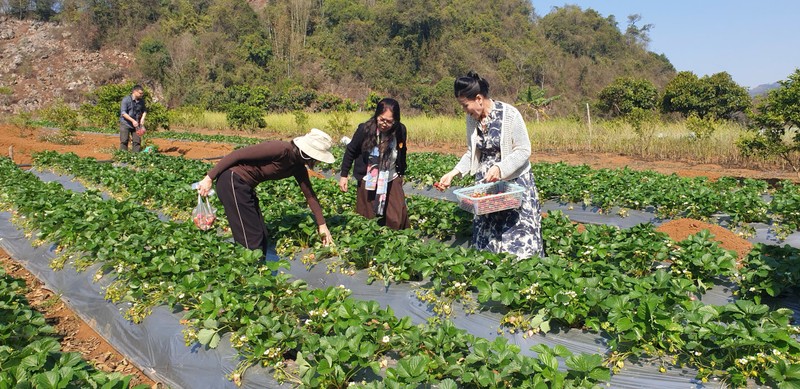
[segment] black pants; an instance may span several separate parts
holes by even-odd
[[[120,123],[120,150],[127,151],[129,139],[132,145],[132,152],[140,152],[141,148],[141,138],[137,133],[136,135],[135,129],[126,126]]]
[[[247,184],[238,176],[229,170],[225,170],[216,180],[216,192],[222,203],[235,241],[245,247],[252,250],[261,249],[263,254],[267,254],[267,231],[254,188]]]

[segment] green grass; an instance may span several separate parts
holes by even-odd
[[[630,125],[621,121],[595,121],[590,128],[585,122],[565,119],[554,119],[540,122],[530,119],[527,123],[534,155],[538,152],[592,152],[620,154],[651,160],[668,160],[756,167],[764,165],[764,161],[744,158],[736,146],[736,140],[747,130],[738,124],[724,122],[720,123],[709,139],[695,139],[683,122],[669,123],[660,122],[640,136]],[[273,136],[278,133],[284,139],[304,134],[311,128],[323,129],[336,140],[344,136],[351,136],[357,125],[367,120],[372,112],[347,113],[345,123],[333,124],[331,113],[307,113],[307,121],[301,128],[292,113],[274,114],[265,115],[266,128],[251,133],[243,132],[244,136]],[[409,142],[420,147],[435,147],[445,145],[461,146],[465,144],[465,118],[461,117],[431,116],[419,115],[415,116],[404,116],[403,122],[408,129]],[[183,120],[179,123],[174,123],[176,128],[201,128],[209,130],[229,131],[224,112],[201,112],[191,116],[193,120]]]
[[[302,128],[298,125],[295,119],[295,115],[291,113],[275,114],[266,115],[265,120],[267,124],[265,131],[283,134],[287,136],[295,136],[305,134],[309,129],[314,128],[322,129],[331,135],[334,139],[338,139],[342,136],[351,136],[358,124],[368,119],[370,115],[362,112],[360,113],[348,113],[346,116],[350,125],[346,131],[338,130],[332,131],[328,122],[332,119],[332,114],[326,113],[307,113],[308,117],[307,123]]]
[[[226,114],[223,112],[216,112],[205,111],[203,113],[202,122],[204,124],[200,127],[206,128],[213,129],[225,129],[229,128],[227,123]]]
[[[456,118],[439,116],[435,117],[428,117],[421,115],[412,117],[406,116],[402,120],[409,132],[408,137],[416,144],[426,146],[435,146],[448,143],[453,144],[465,144],[465,123],[463,118]],[[332,115],[327,113],[308,113],[308,123],[301,129],[296,122],[294,115],[290,113],[280,114],[270,114],[265,117],[268,126],[263,131],[291,136],[305,133],[311,128],[323,129],[336,139],[346,136],[351,137],[357,126],[369,119],[372,113],[362,112],[355,112],[346,114],[348,125],[344,128],[336,128],[331,125]]]
[[[308,113],[308,122],[300,128],[293,113],[271,114],[265,115],[266,127],[253,133],[254,136],[260,132],[280,134],[289,137],[303,134],[312,128],[323,129],[336,139],[346,136],[351,136],[359,124],[369,119],[372,113],[362,112],[355,112],[346,114],[348,126],[341,128],[333,128],[331,124],[332,115],[328,113]],[[449,143],[463,144],[465,135],[464,118],[442,117],[444,116],[430,117],[423,116],[404,117],[403,122],[409,130],[409,136],[417,144],[428,146],[434,146]],[[191,123],[177,123],[177,128],[202,128],[212,130],[229,130],[224,113],[214,112],[204,112],[201,118]]]
[[[741,126],[731,123],[721,123],[709,139],[698,139],[693,137],[683,123],[659,123],[653,129],[640,136],[630,125],[617,121],[604,121],[593,124],[591,128],[583,123],[567,120],[552,120],[545,122],[528,124],[534,153],[538,151],[579,152],[597,152],[621,154],[657,160],[684,160],[705,163],[738,164],[753,162],[742,157],[736,145],[736,140],[747,130]]]

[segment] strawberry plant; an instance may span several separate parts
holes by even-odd
[[[778,387],[786,386],[797,379],[789,374],[774,374],[787,364],[797,365],[800,361],[798,354],[800,347],[791,337],[799,332],[798,328],[791,326],[792,311],[787,309],[771,310],[768,306],[745,300],[741,300],[722,306],[709,306],[694,302],[686,304],[686,311],[681,320],[685,327],[683,338],[686,344],[684,352],[679,354],[678,363],[685,363],[699,366],[700,376],[704,382],[711,376],[719,374],[719,370],[724,370],[732,386],[745,386],[748,379],[754,379],[762,384],[773,382],[773,378],[788,378],[788,381],[779,381]]]
[[[335,248],[317,248],[314,224],[300,194],[287,183],[276,182],[258,187],[270,232],[290,254],[310,246],[309,264],[334,254],[356,268],[367,268],[373,279],[390,283],[429,278],[430,286],[419,295],[444,317],[455,302],[469,303],[471,294],[477,292],[478,301],[498,303],[509,311],[501,324],[515,331],[549,331],[552,324],[585,328],[608,335],[615,349],[608,359],[618,368],[626,356],[654,356],[669,364],[682,358],[685,363],[707,370],[715,363],[716,369],[700,371],[703,378],[711,374],[730,378],[747,351],[740,349],[724,359],[724,370],[713,358],[695,354],[682,329],[676,327],[686,306],[694,308],[691,297],[730,268],[730,253],[720,249],[701,233],[683,242],[671,242],[647,224],[624,230],[606,226],[589,226],[580,234],[569,219],[555,211],[543,220],[548,258],[518,261],[514,258],[452,247],[437,241],[421,241],[415,231],[399,232],[381,229],[347,210],[348,197],[332,195],[338,191],[334,183],[315,179],[314,186],[332,209],[344,211],[328,221],[339,245]],[[290,294],[272,292],[270,300],[246,298],[243,305],[237,296],[259,296],[264,290],[251,272],[242,272],[259,258],[257,253],[233,267],[220,266],[220,259],[243,254],[219,249],[216,234],[206,234],[198,241],[177,239],[176,245],[190,244],[199,255],[189,268],[219,268],[220,273],[183,269],[184,256],[168,246],[159,248],[167,257],[126,249],[125,245],[101,241],[69,240],[68,235],[80,235],[88,225],[77,225],[66,237],[65,252],[79,253],[75,247],[90,247],[112,262],[106,269],[118,267],[137,275],[119,286],[121,296],[139,302],[139,309],[166,301],[189,307],[189,338],[211,345],[217,335],[234,331],[233,342],[248,358],[244,366],[262,362],[276,367],[282,376],[299,382],[299,376],[286,370],[280,359],[302,354],[309,370],[318,368],[321,360],[315,350],[303,350],[303,340],[311,340],[316,347],[326,338],[325,345],[346,352],[336,363],[322,366],[324,371],[336,372],[330,385],[338,385],[361,370],[377,367],[390,376],[382,358],[365,360],[341,341],[342,331],[328,332],[317,308],[297,309],[312,291],[304,290],[302,284],[266,287],[285,288]],[[632,171],[624,172],[624,179],[614,179],[611,171],[605,172],[616,191],[624,189],[628,181],[639,179],[650,185],[659,184],[662,192],[635,197],[636,206],[664,200],[665,212],[676,208],[702,216],[719,208],[674,188],[687,187],[722,204],[729,199],[751,199],[761,188],[728,180],[716,185],[699,180],[676,183],[658,175],[637,175]],[[398,338],[389,337],[395,351],[400,350],[393,379],[414,384],[414,377],[424,376],[429,382],[475,382],[476,370],[469,368],[466,376],[453,374],[435,353],[420,354],[418,341],[428,338],[411,327]],[[105,207],[94,212],[76,202],[62,210],[61,203],[48,201],[29,209],[33,215],[60,215],[79,218],[89,212],[106,219]],[[444,217],[468,227],[469,220],[455,213],[437,213],[442,206],[432,199],[412,205],[421,222]],[[158,156],[148,163],[168,172],[195,169],[199,175],[208,168],[197,163]],[[138,181],[147,181],[151,166],[137,159],[117,178],[129,189]],[[795,343],[782,343],[794,329],[778,326],[763,346],[796,357]],[[150,230],[143,226],[144,241],[183,236],[177,223],[160,223],[165,226]],[[792,373],[775,364],[758,368],[759,377],[790,377]],[[118,234],[127,213],[138,214],[137,204],[131,202],[129,210],[113,217],[121,217],[119,225],[102,224],[101,230]],[[39,190],[39,183],[0,199],[40,202],[26,192]],[[175,202],[177,192],[149,190],[142,203],[154,198]],[[761,277],[751,281],[767,283],[769,265],[751,258]],[[55,235],[69,219],[58,217],[53,221],[42,221]],[[483,380],[514,375],[498,368],[480,375]],[[583,183],[574,188],[592,205],[591,185]],[[620,197],[609,197],[601,203],[606,210],[613,203],[631,201]],[[444,361],[466,357],[459,345]],[[55,199],[63,196],[57,185],[47,189]],[[249,335],[240,331],[257,323],[261,329]],[[310,382],[322,382],[316,373],[303,376]],[[191,224],[186,232],[196,239],[198,232]],[[753,316],[739,316],[734,321],[752,322]],[[363,322],[386,321],[365,315]],[[466,232],[467,227],[455,227],[453,234]],[[240,378],[244,368],[230,377],[235,381]],[[197,308],[200,295],[207,307]],[[316,305],[328,299],[314,296]],[[179,289],[183,298],[170,297]],[[579,376],[573,372],[568,379],[577,380]],[[692,328],[700,332],[716,329]],[[712,189],[726,192],[717,196]],[[156,261],[154,268],[144,262]],[[70,205],[68,196],[61,200]]]
[[[673,251],[672,264],[670,268],[676,275],[688,278],[696,282],[700,292],[704,292],[708,287],[706,283],[718,276],[727,278],[733,275],[736,259],[735,252],[720,248],[717,242],[712,239],[713,235],[707,230],[703,230],[698,233],[690,236],[685,240],[678,243],[678,247]]]
[[[79,353],[65,353],[61,351],[61,346],[56,338],[54,329],[47,324],[43,315],[29,306],[28,302],[22,294],[25,288],[24,280],[12,278],[0,268],[0,326],[0,387],[77,388],[96,387],[111,388],[129,388],[131,376],[125,376],[119,373],[106,373],[98,370],[82,359]],[[134,387],[138,389],[149,388],[145,383]]]
[[[9,204],[14,199],[17,213],[24,209],[32,211],[27,216],[28,226],[34,229],[39,222],[53,218],[68,223],[64,216],[74,217],[60,209],[82,209],[89,213],[101,211],[96,217],[107,233],[117,234],[132,224],[144,243],[142,248],[125,240],[114,244],[109,257],[108,270],[121,270],[108,293],[118,289],[120,298],[134,303],[128,313],[133,321],[140,320],[150,306],[170,301],[186,309],[187,339],[211,347],[218,345],[223,333],[234,332],[235,342],[252,363],[269,362],[268,358],[297,358],[301,356],[316,373],[303,375],[303,379],[316,380],[343,384],[350,374],[368,368],[382,368],[381,352],[372,351],[407,343],[411,325],[399,323],[390,310],[380,309],[376,303],[360,303],[345,297],[338,308],[320,299],[336,298],[330,295],[310,296],[302,281],[292,281],[282,276],[273,276],[277,268],[288,264],[278,263],[273,267],[252,266],[262,258],[259,252],[246,250],[232,244],[222,245],[208,233],[197,239],[198,232],[191,224],[160,221],[151,213],[133,206],[126,212],[108,213],[118,207],[118,202],[105,200],[93,194],[68,194],[74,203],[62,202],[58,195],[47,197],[41,195],[43,187],[58,187],[40,182],[29,174],[8,166],[9,173],[0,178],[0,197]],[[358,335],[349,331],[363,327],[364,322],[370,328],[356,349],[343,347],[341,341]],[[73,239],[66,249],[81,252],[87,248],[82,239]],[[425,368],[433,373],[427,377],[436,383],[443,367],[434,365]],[[236,383],[241,383],[246,363],[229,376]],[[178,266],[187,259],[200,261],[199,268]],[[286,380],[295,377],[275,362],[276,369]],[[338,350],[335,361],[324,356],[331,348]],[[254,323],[262,323],[262,330],[250,330]],[[164,246],[159,248],[147,246],[160,240]],[[323,374],[319,371],[344,372],[344,376],[337,374]],[[171,298],[164,297],[179,290],[180,294]],[[28,197],[24,203],[24,193],[38,198]],[[328,325],[325,316],[333,316]],[[48,210],[47,216],[37,210]],[[312,352],[319,352],[318,356],[310,357]],[[81,235],[81,230],[77,229],[73,233]],[[329,306],[321,311],[320,306]]]
[[[788,245],[782,247],[756,244],[745,259],[743,267],[739,269],[736,280],[739,285],[737,293],[743,298],[750,298],[764,296],[776,297],[800,286],[800,250]]]

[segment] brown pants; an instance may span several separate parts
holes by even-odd
[[[397,230],[409,228],[408,210],[405,200],[405,196],[403,188],[403,177],[398,177],[388,183],[387,192],[387,199],[383,216],[378,219],[378,225],[385,226]],[[374,203],[376,199],[375,191],[367,191],[364,187],[364,180],[359,180],[357,192],[356,212],[366,218],[371,219],[376,217],[374,209]]]

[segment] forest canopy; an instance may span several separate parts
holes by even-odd
[[[646,80],[661,90],[677,73],[667,57],[647,50],[649,25],[639,26],[640,15],[627,15],[627,24],[621,27],[614,15],[604,16],[591,9],[568,6],[539,11],[527,0],[501,0],[490,2],[475,0],[258,0],[143,0],[139,1],[103,0],[6,0],[1,3],[4,13],[17,17],[36,18],[81,26],[81,44],[92,50],[113,46],[136,55],[136,67],[130,77],[163,91],[163,100],[169,108],[190,105],[207,109],[220,109],[254,90],[267,95],[261,107],[268,110],[288,110],[294,108],[320,109],[320,101],[364,102],[370,94],[393,96],[414,110],[427,113],[455,113],[458,108],[452,98],[452,80],[472,69],[490,81],[492,97],[511,101],[531,87],[545,91],[546,96],[561,96],[552,102],[553,113],[567,115],[580,111],[583,105],[596,99],[601,90],[621,77]]]

